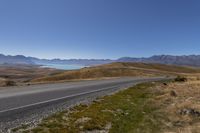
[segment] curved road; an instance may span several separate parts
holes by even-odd
[[[7,128],[12,126],[12,122],[10,121],[20,121],[20,119],[24,119],[21,115],[28,117],[33,113],[35,113],[38,111],[34,109],[37,109],[41,111],[44,108],[62,103],[62,102],[72,100],[78,100],[80,103],[81,99],[78,98],[80,97],[84,98],[82,100],[87,96],[104,92],[105,93],[107,93],[112,90],[114,91],[127,87],[134,85],[141,82],[154,81],[165,79],[164,77],[154,78],[133,78],[127,77],[125,78],[121,78],[98,80],[87,81],[69,82],[65,83],[47,84],[33,85],[29,86],[13,87],[0,88],[0,128]]]

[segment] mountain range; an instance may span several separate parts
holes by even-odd
[[[36,65],[55,64],[74,64],[88,66],[96,65],[105,64],[113,62],[137,62],[150,63],[169,64],[174,65],[189,66],[200,67],[200,55],[185,55],[181,56],[165,55],[155,55],[150,57],[144,58],[143,58],[123,57],[115,60],[105,59],[64,59],[41,59],[33,57],[28,57],[21,55],[12,56],[10,55],[6,55],[0,54],[0,64],[21,64]]]
[[[137,62],[152,63],[167,64],[176,65],[185,66],[189,66],[200,67],[200,55],[185,55],[181,56],[165,55],[155,55],[153,56],[152,56],[148,58],[138,58],[124,57],[117,60],[117,61],[122,62]]]

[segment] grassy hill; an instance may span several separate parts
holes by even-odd
[[[51,75],[62,72],[62,70],[58,70],[49,68],[42,68],[38,66],[32,65],[19,65],[21,64],[15,65],[10,64],[6,64],[4,65],[0,65],[0,86],[7,86],[20,85],[30,81],[30,80],[39,78],[40,77],[44,77],[46,75]]]
[[[122,63],[118,62],[120,63],[114,63],[103,65],[85,68],[78,70],[65,71],[58,74],[43,77],[34,79],[30,82],[50,82],[63,81],[70,80],[89,79],[103,78],[114,77],[119,77],[128,76],[141,77],[156,76],[169,75],[188,74],[192,73],[192,74],[196,73],[200,73],[200,69],[198,68],[186,67],[170,65],[157,64],[145,63]]]

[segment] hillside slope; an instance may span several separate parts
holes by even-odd
[[[183,67],[171,65],[156,64],[146,63],[113,63],[109,64],[92,67],[84,68],[79,70],[65,71],[61,73],[51,76],[47,76],[39,78],[32,80],[32,82],[52,82],[69,80],[88,79],[102,78],[115,77],[131,76],[140,77],[155,76],[172,75],[185,74],[196,73],[200,73],[200,69],[189,67]]]
[[[165,55],[155,55],[150,57],[142,58],[124,57],[115,60],[107,59],[41,59],[33,57],[28,57],[21,55],[12,56],[10,55],[6,55],[0,54],[0,64],[27,64],[31,65],[36,64],[40,65],[53,64],[61,64],[70,65],[74,64],[84,66],[90,66],[106,64],[116,62],[131,62],[150,63],[169,64],[174,65],[185,66],[189,66],[200,67],[200,55],[185,55],[181,56]]]
[[[44,68],[34,65],[24,65],[4,64],[5,65],[0,65],[0,87],[3,86],[7,86],[20,85],[26,83],[31,80],[37,78],[42,77],[46,75],[51,75],[62,72],[62,70],[53,69],[49,68]]]
[[[116,61],[123,62],[137,62],[152,63],[169,64],[183,66],[194,66],[199,67],[200,65],[200,55],[184,55],[180,56],[166,55],[156,55],[146,58],[140,58],[124,57],[119,59]]]
[[[0,54],[0,64],[27,64],[31,65],[36,64],[28,58],[22,55],[11,56],[9,55],[5,56],[7,55]]]

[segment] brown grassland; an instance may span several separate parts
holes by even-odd
[[[29,84],[29,81],[36,78],[42,77],[48,75],[53,75],[61,72],[63,71],[49,68],[42,68],[38,66],[26,65],[0,65],[0,86],[9,86],[18,85]]]
[[[107,64],[103,65],[84,68],[83,68],[79,70],[60,70],[48,68],[43,68],[38,66],[24,65],[1,65],[0,68],[0,86],[26,85],[28,84],[47,83],[62,82],[76,80],[83,80],[100,79],[105,78],[124,77],[128,76],[137,77],[146,77],[161,76],[184,75],[198,75],[200,72],[200,68],[185,67],[170,65],[155,64],[147,63],[110,63],[112,64]]]
[[[112,77],[121,77],[125,76],[142,77],[162,76],[165,75],[163,76],[169,75],[167,76],[176,75],[189,75],[193,74],[200,73],[200,69],[199,68],[185,67],[171,65],[167,65],[146,63],[112,63],[110,64],[109,64],[97,66],[85,68],[78,70],[66,71],[53,75],[47,75],[43,77],[39,78],[35,78],[30,82],[35,83],[55,82],[62,81],[76,80],[91,79],[105,78]]]
[[[78,105],[66,111],[60,112],[41,121],[37,126],[33,128],[28,125],[24,125],[21,127],[19,127],[12,130],[16,132],[33,133],[101,133],[162,133],[198,133],[200,130],[200,85],[200,81],[198,77],[192,76],[187,76],[187,81],[177,82],[173,81],[169,81],[146,83],[140,84],[136,86],[124,90],[112,95],[97,99],[97,100],[87,105]]]
[[[67,71],[45,68],[41,68],[37,66],[4,66],[0,66],[1,86],[30,84],[40,83],[61,82],[74,80],[93,79],[129,76],[137,77],[168,76],[172,76],[181,75],[174,81],[170,81],[146,83],[140,84],[117,93],[100,98],[93,102],[87,105],[78,105],[68,110],[54,114],[54,115],[44,119],[35,127],[33,127],[27,123],[19,127],[14,128],[12,132],[37,133],[94,133],[98,132],[105,133],[121,133],[123,132],[130,133],[197,133],[200,131],[200,85],[200,69],[198,68],[174,66],[169,65],[138,63],[113,63],[76,70]]]

